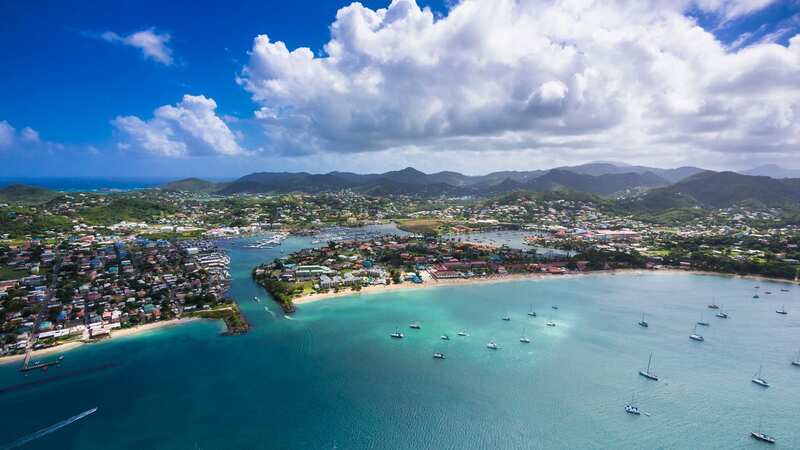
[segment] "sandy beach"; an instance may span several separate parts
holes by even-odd
[[[32,352],[32,360],[38,358],[58,353],[62,353],[79,347],[85,344],[99,344],[107,341],[111,339],[140,334],[164,328],[192,322],[198,320],[203,320],[196,318],[185,318],[181,319],[175,319],[150,323],[144,325],[122,329],[115,329],[110,332],[110,338],[105,338],[94,341],[89,341],[77,340],[47,348],[36,350]],[[0,365],[21,362],[24,358],[24,354],[14,355],[0,357]]]
[[[558,279],[574,277],[597,276],[612,276],[620,274],[632,275],[653,274],[689,274],[705,276],[719,276],[768,281],[797,285],[798,281],[785,280],[753,275],[740,275],[701,271],[693,271],[678,269],[618,269],[599,271],[579,272],[556,275],[544,273],[534,273],[499,275],[462,279],[428,280],[424,283],[418,284],[407,282],[401,284],[381,285],[376,285],[364,287],[359,291],[343,290],[338,292],[316,293],[300,297],[293,300],[294,304],[301,305],[338,297],[369,295],[401,290],[420,289],[426,289],[447,286],[454,286],[495,283],[530,280],[553,279]]]

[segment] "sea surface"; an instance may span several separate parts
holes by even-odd
[[[0,365],[0,446],[36,435],[19,449],[469,449],[606,448],[729,449],[766,447],[748,434],[760,429],[778,438],[777,448],[800,448],[800,369],[789,364],[800,347],[800,305],[798,289],[782,294],[779,283],[677,273],[585,276],[426,289],[332,299],[304,305],[288,319],[249,278],[253,266],[311,244],[312,238],[291,237],[273,249],[246,249],[236,240],[223,242],[232,255],[233,292],[253,327],[248,335],[222,338],[220,322],[196,322],[69,350],[61,367],[22,376],[15,365]],[[652,351],[659,382],[638,376]],[[707,339],[701,344],[687,338],[702,315],[711,325],[698,330]],[[730,319],[719,319],[705,306],[712,301],[722,304]],[[764,389],[750,382],[760,365],[771,387]],[[632,397],[646,415],[630,416],[622,409]],[[751,299],[755,283],[761,286],[761,300]],[[650,325],[646,330],[637,325],[643,311]],[[74,421],[74,417],[96,406],[98,411]],[[493,352],[484,345],[494,339],[501,348]],[[406,338],[390,339],[389,334],[399,328]],[[523,332],[533,340],[527,345],[517,341]],[[437,350],[446,354],[445,361],[431,358]],[[422,330],[408,329],[411,321],[419,321]],[[785,303],[789,316],[774,313]],[[536,319],[526,316],[531,307],[538,313]],[[546,320],[556,321],[556,328],[545,327]],[[450,335],[451,341],[439,340],[442,333]],[[469,337],[455,335],[463,328]]]

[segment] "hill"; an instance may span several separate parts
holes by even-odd
[[[543,192],[558,189],[565,189],[604,196],[608,196],[632,189],[660,187],[668,185],[669,181],[650,172],[636,173],[605,174],[596,176],[576,173],[566,170],[554,169],[524,185],[524,189],[536,192]]]
[[[739,172],[744,175],[759,176],[768,176],[774,178],[800,178],[800,169],[792,169],[786,168],[773,164],[767,164],[743,171]]]
[[[223,186],[220,184],[198,178],[187,178],[167,183],[160,187],[164,190],[171,191],[187,192],[210,193],[221,189]]]
[[[710,208],[724,208],[736,205],[779,207],[794,209],[800,208],[800,179],[776,179],[764,176],[751,176],[730,172],[720,172],[706,171],[669,186],[651,190],[624,205],[631,210],[651,212],[664,211],[671,209],[695,207]]]
[[[628,165],[619,163],[603,162],[596,162],[573,166],[564,166],[556,169],[569,171],[575,173],[598,176],[603,175],[634,173],[640,174],[651,173],[656,175],[670,182],[674,183],[696,174],[704,171],[704,169],[688,166],[670,169],[666,169],[644,166]]]
[[[0,189],[0,202],[9,203],[26,203],[33,204],[46,202],[60,195],[58,192],[35,186],[19,184],[12,184]]]

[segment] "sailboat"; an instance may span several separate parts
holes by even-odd
[[[526,314],[531,317],[536,317],[537,315],[531,304],[530,311]]]
[[[638,407],[638,406],[635,405],[635,396],[633,393],[632,396],[631,401],[627,404],[625,405],[625,409],[626,413],[639,416],[641,412]]]
[[[753,379],[751,379],[752,382],[759,385],[763,387],[768,387],[770,386],[768,382],[763,378],[762,373],[762,366],[759,366],[759,371],[755,374]]]
[[[460,336],[465,337],[463,336],[468,336],[468,335],[465,330],[462,330],[458,332],[457,335]]]
[[[393,337],[391,338],[396,338],[400,339],[404,337],[404,336],[402,332],[400,332],[399,328],[389,336]]]
[[[646,314],[642,313],[642,318],[640,322],[638,323],[641,327],[645,327],[645,328],[649,327],[649,325],[647,321],[645,319],[645,315]]]
[[[760,298],[758,294],[758,292],[759,286],[757,286],[754,288],[755,292],[752,298],[756,299]]]
[[[658,381],[659,377],[653,372],[651,370],[652,357],[653,355],[651,352],[648,361],[647,369],[645,370],[641,370],[640,369],[639,374],[644,377],[654,381]]]
[[[787,315],[788,313],[785,308],[785,306],[784,304],[780,310],[776,310],[776,313],[779,314],[783,315]]]
[[[724,304],[723,306],[718,313],[717,311],[716,317],[724,319],[728,319],[728,315],[725,311],[724,313]]]
[[[701,317],[699,321],[698,320],[697,325],[704,326],[709,326],[709,322],[705,321],[703,317],[703,315],[701,312]]]
[[[703,336],[698,334],[697,333],[697,325],[695,325],[693,332],[690,336],[690,339],[700,342],[703,342],[704,340]]]
[[[800,351],[798,351],[798,352],[795,359],[792,361],[792,365],[795,366],[800,367]]]
[[[417,329],[417,330],[421,329],[421,325],[419,323],[415,322],[414,322],[409,325],[409,328],[413,329]]]
[[[760,431],[752,431],[751,436],[756,439],[771,444],[775,444],[777,439]],[[762,422],[760,419],[759,424],[759,430],[762,429]]]
[[[556,323],[549,319],[548,320],[546,323],[546,326],[551,327],[555,327],[556,325]]]
[[[440,336],[440,339],[443,340],[450,340],[449,335],[445,334],[444,334]]]
[[[496,350],[499,348],[495,342],[494,341],[490,341],[487,345],[487,348],[492,350]]]
[[[525,329],[523,329],[522,334],[522,335],[519,340],[522,343],[529,343],[531,342],[530,338],[527,337],[525,333]]]
[[[433,358],[438,359],[445,359],[445,357],[444,353],[439,352],[435,352],[433,355]]]
[[[503,316],[502,319],[504,321],[509,321],[511,320],[510,315],[506,314],[508,315]]]
[[[712,309],[719,309],[719,305],[718,305],[714,302],[713,302],[707,306],[709,307],[707,308]]]

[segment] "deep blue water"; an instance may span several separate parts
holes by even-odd
[[[800,307],[797,290],[782,294],[778,283],[760,282],[762,289],[774,291],[758,301],[751,300],[753,281],[733,278],[676,274],[593,276],[415,290],[334,299],[303,305],[292,319],[285,319],[274,304],[251,300],[264,292],[249,280],[249,270],[258,263],[309,244],[310,238],[289,238],[279,249],[246,250],[231,240],[233,290],[254,329],[243,337],[219,337],[220,323],[198,322],[68,351],[63,367],[22,378],[14,366],[0,366],[0,386],[45,379],[57,374],[115,362],[120,366],[0,395],[0,443],[10,442],[96,406],[99,412],[24,446],[31,449],[385,449],[676,448],[762,448],[747,435],[759,427],[778,438],[777,448],[799,448],[800,369],[788,364],[800,345]],[[687,339],[702,312],[710,323],[703,344]],[[637,375],[652,351],[661,381],[651,382]],[[622,409],[633,394],[648,416],[630,417]],[[716,319],[706,305],[715,297],[731,315],[729,320]],[[773,387],[764,390],[749,381],[760,364]],[[517,342],[523,328],[533,341],[529,346]],[[407,337],[396,341],[388,335],[399,326]],[[636,326],[643,310],[647,313],[648,330]],[[496,352],[484,347],[492,339],[502,347]],[[433,351],[446,352],[447,360],[433,360]],[[786,317],[774,313],[783,303],[790,312]],[[421,331],[407,329],[410,321],[420,321]],[[535,320],[526,316],[531,304],[538,311]],[[443,332],[452,335],[449,343],[438,339]],[[469,337],[456,337],[459,329],[468,330]],[[545,320],[555,320],[556,328],[544,327]],[[499,320],[508,312],[511,322]]]

